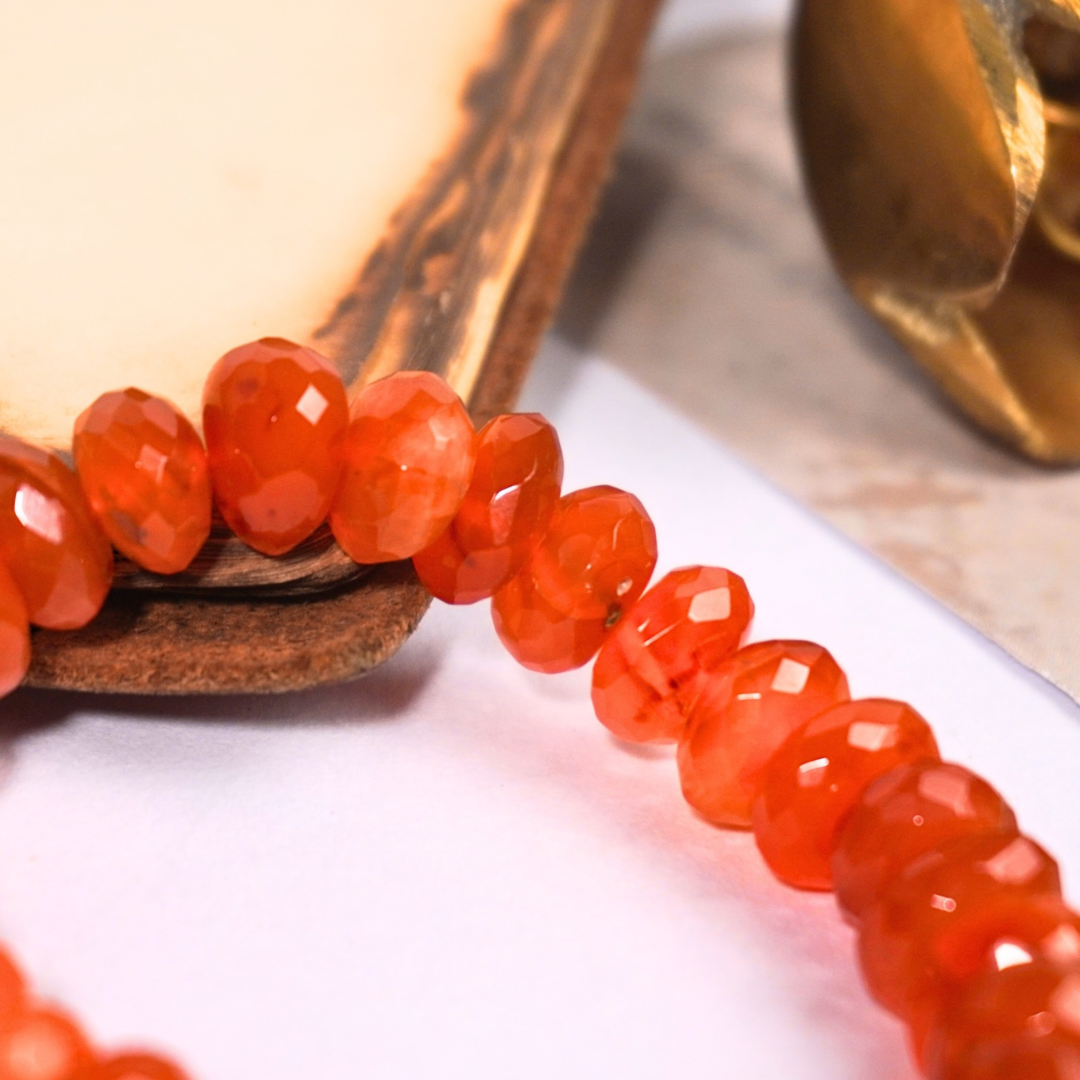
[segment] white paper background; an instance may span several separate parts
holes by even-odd
[[[283,699],[123,700],[21,692],[0,707],[10,739],[0,798],[0,927],[43,991],[69,1004],[106,1044],[137,1039],[176,1050],[199,1080],[374,1080],[722,1077],[728,1080],[897,1080],[913,1077],[897,1026],[870,1003],[859,985],[849,936],[828,897],[790,892],[770,879],[746,835],[717,831],[695,818],[679,797],[671,753],[621,747],[591,718],[585,673],[545,679],[518,668],[502,653],[483,609],[436,608],[397,660],[363,683]],[[1076,710],[1066,699],[788,500],[609,367],[550,343],[538,364],[524,405],[546,411],[560,428],[568,461],[568,487],[609,481],[639,493],[656,518],[664,568],[700,560],[728,565],[745,574],[759,607],[756,636],[805,636],[828,644],[849,673],[854,694],[906,697],[933,721],[946,754],[983,771],[1013,799],[1024,823],[1072,868],[1080,864],[1075,788],[1080,739]]]

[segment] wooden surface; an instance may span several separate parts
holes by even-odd
[[[439,157],[398,206],[353,283],[334,299],[330,318],[300,337],[331,355],[352,387],[398,367],[426,368],[446,374],[480,420],[511,405],[548,317],[604,176],[656,5],[638,0],[520,0],[507,10],[484,62],[462,73],[458,94],[465,118],[449,144],[431,150]],[[232,573],[217,576],[210,591],[198,578],[165,583],[130,573],[97,624],[77,634],[36,633],[31,685],[118,691],[190,692],[288,690],[361,673],[393,654],[418,621],[428,600],[404,569],[358,570],[317,544],[284,570],[239,553]],[[255,572],[259,592],[297,592],[297,579],[309,578],[309,598],[253,601],[246,589]]]
[[[1080,474],[1029,464],[980,436],[945,401],[912,359],[847,295],[829,263],[803,197],[786,107],[785,48],[779,31],[714,39],[649,64],[627,131],[616,176],[570,288],[558,324],[563,334],[607,357],[703,425],[777,484],[932,594],[1019,659],[1080,698]],[[701,497],[725,500],[702,476]],[[849,585],[835,581],[838,596]]]

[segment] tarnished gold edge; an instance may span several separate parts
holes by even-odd
[[[1022,43],[1024,22],[1020,6],[1003,9],[1010,22],[1001,23],[1003,8],[992,0],[960,0],[960,11],[1010,158],[1015,194],[1013,235],[1015,247],[1027,223],[1046,164],[1046,137],[1042,94],[1034,71],[1024,52]],[[1004,282],[1009,266],[1008,260],[1001,268],[995,288],[982,300],[988,302]]]

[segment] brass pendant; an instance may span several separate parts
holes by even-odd
[[[795,31],[793,98],[808,189],[837,268],[857,298],[907,346],[974,420],[1034,458],[1049,462],[1080,461],[1080,0],[802,0]]]

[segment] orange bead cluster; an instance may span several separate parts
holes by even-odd
[[[606,485],[562,494],[563,459],[556,431],[541,415],[501,415],[476,432],[460,399],[441,379],[424,372],[399,373],[369,385],[349,404],[335,368],[311,349],[267,338],[227,353],[210,372],[204,394],[203,445],[194,427],[169,403],[135,389],[106,394],[80,416],[74,433],[74,473],[54,454],[0,437],[0,694],[18,686],[30,662],[30,625],[74,629],[92,620],[109,592],[114,547],[149,572],[171,575],[188,567],[209,535],[213,505],[240,539],[271,557],[293,549],[327,520],[341,549],[361,564],[410,558],[428,591],[451,605],[490,600],[496,632],[515,659],[535,671],[560,673],[594,661],[591,693],[597,717],[617,737],[637,743],[675,743],[682,793],[702,818],[721,826],[749,829],[776,877],[797,888],[835,891],[845,918],[858,928],[860,961],[873,997],[910,1024],[915,1054],[931,1080],[1075,1080],[1080,1074],[1080,918],[1063,902],[1058,864],[1019,830],[1013,811],[990,785],[961,766],[942,761],[930,725],[905,702],[851,698],[846,676],[828,650],[798,640],[745,643],[755,609],[744,580],[725,568],[694,566],[673,570],[646,592],[657,561],[656,530],[640,501]],[[182,1080],[184,1074],[163,1059],[139,1054],[102,1059],[66,1015],[28,1002],[20,974],[0,953],[0,1080]]]
[[[97,1052],[72,1018],[60,1010],[29,998],[22,974],[9,958],[0,951],[0,1080],[186,1080],[186,1075],[178,1066],[159,1056],[139,1052],[101,1055]]]

